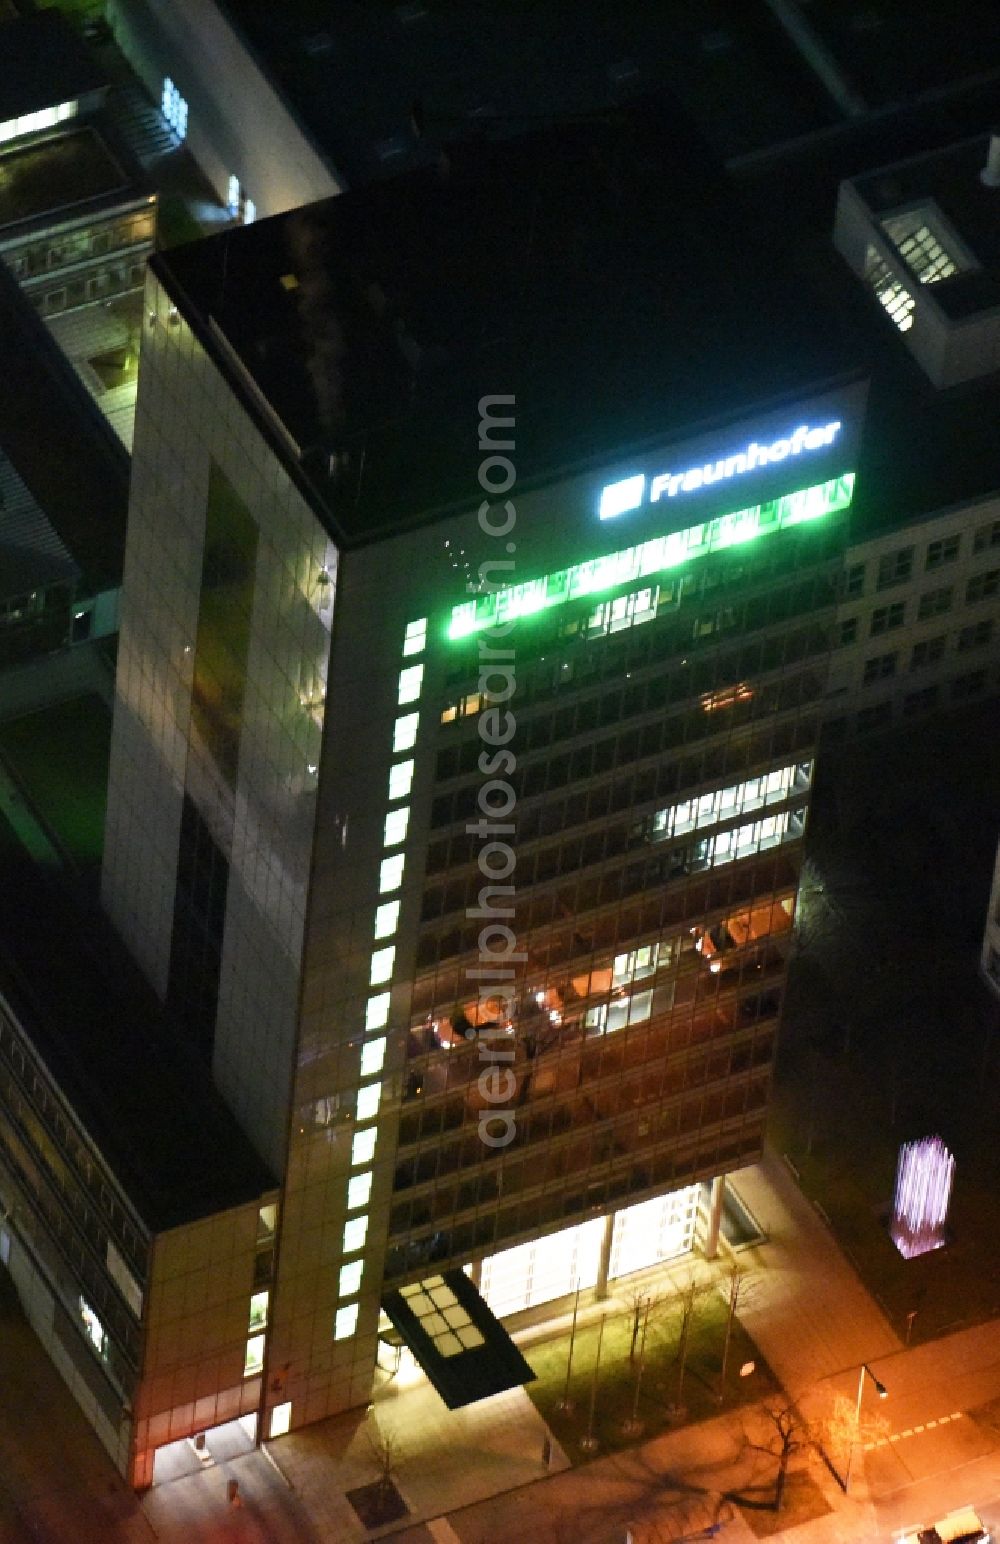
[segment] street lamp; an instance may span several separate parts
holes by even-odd
[[[888,1389],[875,1375],[867,1364],[862,1364],[860,1369],[854,1422],[844,1483],[844,1491],[846,1495],[849,1488],[854,1452],[860,1433],[860,1422],[865,1373],[871,1378],[880,1399],[888,1398]]]

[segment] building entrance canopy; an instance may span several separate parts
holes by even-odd
[[[388,1293],[382,1301],[385,1312],[420,1366],[449,1409],[459,1408],[533,1380],[536,1375],[465,1273],[457,1268]]]

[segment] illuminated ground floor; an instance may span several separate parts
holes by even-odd
[[[580,1291],[582,1303],[608,1297],[621,1280],[694,1255],[715,1256],[720,1236],[733,1246],[757,1241],[762,1236],[758,1225],[722,1176],[713,1182],[694,1184],[581,1223],[500,1252],[464,1267],[490,1310],[514,1334],[530,1324],[538,1326],[565,1313]],[[423,1377],[419,1363],[397,1333],[387,1315],[382,1314],[379,1369],[405,1384]]]
[[[488,1306],[500,1319],[574,1293],[576,1288],[604,1290],[609,1281],[684,1255],[694,1249],[703,1186],[693,1185],[557,1232],[491,1256],[470,1270]]]

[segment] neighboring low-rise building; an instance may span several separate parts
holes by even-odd
[[[154,244],[157,199],[115,122],[114,97],[104,74],[66,18],[59,11],[47,10],[0,24],[0,257],[45,322],[126,447],[131,448],[145,264]]]
[[[267,1323],[277,1197],[271,1180],[198,1069],[188,1069],[159,1026],[156,1005],[93,911],[77,911],[52,878],[43,878],[4,847],[0,891],[5,910],[16,904],[20,926],[0,943],[0,1261],[10,1273],[30,1321],[121,1473],[136,1487],[151,1483],[154,1449],[192,1432],[255,1414],[260,1398],[262,1332]]]
[[[827,694],[824,746],[996,694],[1000,689],[1000,494],[898,526],[872,540],[851,543],[846,550]]]

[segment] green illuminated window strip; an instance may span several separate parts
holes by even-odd
[[[807,521],[818,519],[850,507],[856,474],[847,472],[829,481],[784,495],[768,502],[714,518],[703,523],[503,589],[487,593],[453,607],[447,637],[454,642],[491,626],[502,624],[651,575],[658,574],[713,551],[719,551]]]

